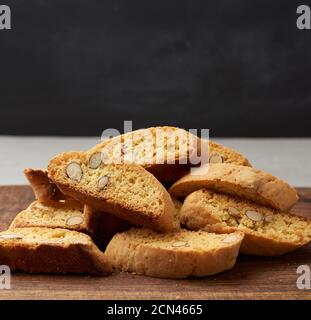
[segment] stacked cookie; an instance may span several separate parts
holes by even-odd
[[[171,127],[159,127],[135,131],[109,139],[85,152],[68,152],[57,155],[49,162],[47,170],[26,169],[25,174],[33,188],[37,200],[15,217],[8,231],[0,233],[0,263],[9,265],[12,269],[31,272],[108,274],[114,269],[152,276],[168,278],[183,278],[191,276],[208,276],[234,267],[239,252],[254,255],[280,255],[300,247],[311,240],[311,221],[288,213],[298,199],[295,189],[283,181],[265,172],[252,168],[248,160],[238,152],[210,141],[205,141],[182,129]],[[193,155],[200,156],[208,149],[208,160],[206,164],[190,162]]]

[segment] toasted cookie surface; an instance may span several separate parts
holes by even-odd
[[[234,266],[244,234],[241,232],[236,232],[229,234],[219,234],[209,233],[202,231],[196,232],[180,230],[173,233],[161,234],[156,233],[147,229],[132,229],[115,235],[109,244],[105,252],[106,257],[113,267],[120,270],[162,278],[184,278],[192,276],[202,277],[215,274],[230,269]]]
[[[198,170],[188,174],[176,182],[169,191],[173,197],[184,197],[193,192],[202,188],[208,189],[237,196],[244,198],[285,211],[290,209],[298,200],[298,196],[296,190],[284,181],[277,178],[266,172],[247,166],[239,166],[231,164],[210,164],[197,169]]]
[[[69,229],[77,231],[86,232],[86,228],[84,216],[84,208],[82,204],[76,201],[72,200],[66,200],[68,201],[61,202],[51,201],[44,203],[37,201],[35,201],[26,209],[17,214],[17,215],[12,222],[10,228],[38,227],[59,228]]]
[[[47,170],[43,169],[37,169],[27,168],[23,171],[30,184],[33,190],[37,200],[41,202],[63,200],[67,198],[49,178]]]
[[[237,151],[231,148],[222,145],[213,141],[209,140],[208,143],[208,151],[209,163],[228,163],[245,166],[251,166],[251,165],[248,159],[243,155]]]
[[[12,271],[24,271],[32,273],[58,273],[62,274],[71,273],[83,273],[95,275],[103,275],[111,272],[111,267],[109,263],[102,252],[98,249],[89,236],[78,232],[59,228],[55,229],[35,227],[33,228],[14,228],[0,233],[0,263],[9,266]]]
[[[100,211],[109,213],[134,224],[150,228],[155,230],[164,232],[174,229],[174,222],[173,217],[175,213],[175,207],[169,194],[159,181],[150,173],[138,165],[130,164],[105,164],[101,162],[94,164],[91,156],[84,153],[72,152],[58,155],[50,161],[48,168],[50,178],[60,189],[65,194]]]
[[[102,158],[110,163],[132,163],[141,165],[150,172],[160,181],[166,183],[174,182],[187,173],[191,164],[191,157],[200,156],[201,150],[200,138],[181,128],[171,127],[166,127],[154,127],[138,130],[114,137],[103,142],[95,146],[88,151],[95,159],[98,153],[102,153]]]
[[[245,235],[241,248],[241,252],[247,254],[269,256],[280,255],[298,248],[311,241],[311,220],[306,218],[293,215],[245,200],[228,195],[216,193],[205,189],[201,189],[187,196],[180,211],[180,215],[181,223],[191,230],[203,230],[220,233],[228,233],[238,231],[243,231]]]

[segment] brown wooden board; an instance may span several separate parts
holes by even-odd
[[[0,290],[0,299],[307,299],[311,299],[311,290],[298,290],[296,284],[298,276],[296,272],[298,266],[304,264],[311,266],[311,244],[284,256],[274,258],[266,257],[261,258],[257,257],[239,256],[234,269],[215,276],[198,279],[177,280],[153,278],[124,273],[115,274],[105,277],[41,275],[34,275],[19,273],[12,273],[11,290]],[[12,220],[18,212],[26,207],[34,198],[31,188],[27,186],[2,186],[0,190],[0,229],[3,230],[7,228]],[[298,188],[301,197],[299,203],[293,208],[292,213],[311,217],[311,188]]]

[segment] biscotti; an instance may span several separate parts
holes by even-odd
[[[192,230],[202,230],[219,233],[228,233],[238,231],[244,232],[245,236],[240,251],[246,254],[266,256],[272,256],[284,254],[300,247],[311,241],[311,219],[304,218],[286,213],[263,206],[250,201],[241,199],[227,195],[215,193],[205,189],[201,189],[190,194],[185,200],[180,212],[181,223],[188,228]]]
[[[289,210],[298,200],[298,196],[296,190],[287,183],[263,171],[247,166],[239,166],[231,164],[210,164],[205,167],[199,168],[196,174],[188,174],[176,182],[169,190],[170,194],[174,197],[184,197],[197,190],[204,188],[209,189],[213,191],[225,193],[245,198],[264,205],[267,205],[273,208],[285,211]]]
[[[201,153],[201,148],[200,139],[195,135],[185,130],[174,127],[152,127],[150,128],[138,130],[114,137],[99,144],[87,152],[95,157],[100,153],[103,160],[112,163],[130,163],[139,164],[154,175],[157,179],[163,183],[171,183],[177,180],[188,172],[190,166],[198,164],[198,162],[192,164],[190,159],[194,159],[194,157],[200,157]]]
[[[41,227],[52,228],[60,228],[72,230],[89,234],[100,249],[104,249],[113,236],[118,232],[126,230],[134,226],[128,222],[110,214],[101,212],[97,212],[87,205],[83,206],[81,203],[74,200],[68,200],[64,201],[51,201],[43,203],[35,200],[28,208],[18,213],[10,225],[10,229],[15,228]]]
[[[41,202],[54,201],[63,200],[67,198],[58,188],[48,177],[48,171],[43,169],[37,169],[27,168],[23,171],[30,184],[33,190],[37,200]]]
[[[38,201],[33,202],[28,208],[18,213],[12,222],[10,228],[40,227],[57,228],[61,228],[73,230],[83,232],[87,232],[86,224],[84,217],[84,208],[82,204],[76,201],[72,200],[68,200],[63,202],[55,202],[50,201],[47,203],[41,203]]]
[[[164,278],[184,278],[193,276],[200,277],[211,275],[230,269],[234,266],[244,234],[241,232],[236,232],[229,234],[215,234],[202,231],[194,232],[183,230],[177,231],[173,233],[161,234],[156,233],[147,229],[132,229],[115,235],[109,244],[105,252],[105,256],[114,268],[124,271],[133,272],[150,276]]]
[[[232,149],[210,140],[208,142],[208,147],[209,147],[208,151],[209,163],[229,163],[237,165],[247,166],[251,166],[251,165],[248,159],[240,153],[235,150]]]
[[[24,271],[32,273],[54,273],[63,274],[67,273],[80,274],[103,275],[111,272],[111,266],[102,252],[98,249],[89,236],[79,232],[60,229],[41,228],[17,228],[6,231],[0,233],[0,264],[9,266],[12,271]]]
[[[136,225],[147,227],[157,231],[164,232],[174,229],[174,222],[173,217],[175,213],[175,207],[169,194],[159,181],[150,173],[138,165],[130,164],[105,164],[100,161],[94,166],[93,158],[84,153],[74,152],[60,154],[51,160],[48,167],[49,177],[58,187],[63,193],[99,211],[106,212],[128,221]]]
[[[219,163],[233,163],[239,165],[251,166],[247,158],[238,152],[230,148],[221,145],[215,142],[202,139],[191,133],[183,129],[174,127],[152,127],[131,132],[108,139],[90,149],[88,152],[96,158],[100,152],[102,158],[110,162],[119,163],[134,163],[142,165],[144,168],[155,175],[157,179],[163,183],[173,183],[189,172],[190,167],[198,165],[202,162]],[[202,150],[206,150],[207,159],[205,159]]]

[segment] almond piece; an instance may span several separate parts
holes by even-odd
[[[273,218],[273,215],[271,214],[269,214],[265,216],[264,219],[266,222],[271,222]]]
[[[231,216],[236,217],[240,217],[241,215],[239,210],[234,207],[228,207],[228,211]]]
[[[14,233],[4,233],[6,234],[2,234],[1,233],[0,238],[5,239],[22,239],[23,237],[22,235]]]
[[[104,189],[107,185],[109,181],[109,177],[107,176],[101,176],[103,177],[99,178],[98,182],[98,186],[99,190],[100,190]]]
[[[209,159],[209,163],[223,163],[223,157],[221,155],[217,154],[212,154]]]
[[[100,165],[102,161],[102,154],[99,152],[94,153],[89,159],[89,162],[88,166],[92,169],[97,169]]]
[[[251,210],[247,210],[245,214],[249,219],[253,221],[258,222],[264,219],[263,218],[263,217],[261,213],[257,211]]]
[[[68,164],[66,170],[67,176],[72,180],[77,181],[75,182],[80,182],[80,181],[82,177],[82,169],[79,163],[75,162],[72,162]]]
[[[69,217],[66,221],[66,224],[69,226],[81,225],[83,221],[83,218],[80,216],[71,216],[73,217]]]
[[[31,208],[32,209],[37,209],[46,210],[49,208],[44,205],[40,203],[36,203],[32,205]]]
[[[227,236],[223,239],[224,244],[225,243],[232,243],[236,241],[237,239],[238,238],[234,235],[229,235]]]
[[[177,241],[173,243],[172,246],[173,247],[177,248],[182,247],[189,247],[189,244],[187,242],[183,241]]]

